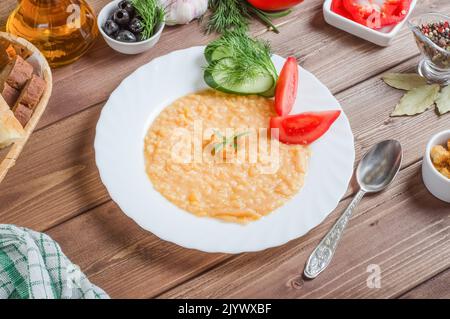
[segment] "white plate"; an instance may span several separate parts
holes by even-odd
[[[353,171],[354,155],[353,137],[347,117],[343,112],[327,133],[318,141],[312,145],[312,154],[304,187],[292,200],[269,215],[246,225],[223,222],[212,218],[201,218],[180,209],[168,201],[154,189],[145,172],[144,150],[144,138],[149,126],[162,109],[181,96],[206,88],[203,78],[202,68],[206,63],[203,54],[204,47],[193,47],[160,57],[141,67],[122,82],[112,94],[103,109],[96,128],[95,147],[96,161],[102,181],[107,188],[111,197],[127,215],[137,222],[140,226],[163,239],[185,247],[210,252],[236,253],[260,250],[280,245],[303,235],[316,226],[335,208],[346,190]],[[316,111],[342,108],[326,87],[307,71],[299,67],[299,94],[293,113],[308,111]],[[276,55],[272,58],[277,69],[281,70],[285,59]]]

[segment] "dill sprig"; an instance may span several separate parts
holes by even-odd
[[[207,23],[206,28],[206,32],[209,33],[213,31],[220,33],[223,33],[228,30],[237,29],[248,30],[248,21],[249,15],[244,4],[242,0],[209,0],[208,3],[209,9],[211,10],[211,14]]]
[[[250,16],[254,15],[270,28],[274,33],[280,33],[276,26],[272,23],[272,19],[286,16],[293,11],[290,9],[277,12],[267,12],[259,9],[253,6],[245,0],[209,0],[208,4],[211,14],[206,25],[206,32],[210,33],[214,31],[222,34],[229,30],[248,30]]]
[[[258,39],[251,38],[242,30],[227,31],[219,38],[209,44],[205,50],[213,52],[216,48],[220,47],[225,49],[230,63],[226,64],[222,63],[217,64],[220,60],[209,64],[205,70],[211,72],[213,71],[222,73],[224,77],[220,79],[225,85],[233,86],[251,82],[261,76],[270,75],[277,81],[277,72],[271,59],[271,49],[268,42]]]
[[[132,0],[132,3],[139,16],[140,16],[144,26],[142,33],[141,33],[143,40],[147,39],[154,35],[159,24],[163,22],[165,17],[165,12],[158,0]]]

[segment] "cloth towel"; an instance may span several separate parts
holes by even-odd
[[[58,244],[48,236],[22,227],[0,224],[0,299],[12,298],[19,299],[108,299],[108,295],[102,290],[89,282],[85,275],[80,271],[79,267],[71,263],[69,259],[63,254]]]

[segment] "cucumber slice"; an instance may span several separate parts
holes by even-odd
[[[208,63],[211,63],[217,60],[219,60],[226,57],[230,57],[231,56],[230,51],[230,49],[223,46],[219,46],[211,45],[209,47],[208,45],[204,52],[205,57]]]
[[[211,57],[213,52],[214,52],[217,47],[218,46],[214,45],[214,42],[213,42],[206,46],[206,47],[204,51],[204,55],[208,63],[211,63],[212,61]]]
[[[219,46],[213,51],[210,58],[211,58],[211,62],[222,59],[223,58],[230,57],[231,55],[230,49],[223,46]]]
[[[227,93],[231,93],[244,95],[257,94],[261,94],[269,92],[275,86],[275,82],[273,77],[271,73],[264,74],[259,77],[254,79],[250,79],[247,81],[238,85],[232,85],[225,83],[224,78],[225,80],[226,75],[222,70],[225,68],[232,68],[234,63],[232,59],[228,58],[223,58],[220,60],[216,61],[211,70],[205,70],[204,77],[206,83],[211,87],[217,90]]]

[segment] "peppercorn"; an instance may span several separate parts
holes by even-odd
[[[440,21],[433,23],[426,23],[419,26],[420,31],[427,37],[437,45],[445,49],[447,48],[450,41],[450,25],[449,21]]]

